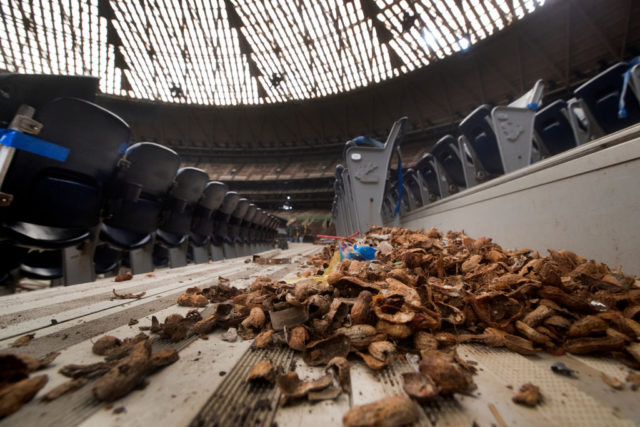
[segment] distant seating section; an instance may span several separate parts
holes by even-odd
[[[250,181],[273,180],[303,179],[332,177],[335,167],[339,163],[337,158],[330,159],[300,160],[287,162],[253,163],[221,163],[202,165],[192,165],[192,166],[201,168],[213,179],[227,182],[232,181]]]
[[[637,59],[630,63],[618,63],[592,78],[574,91],[574,97],[568,100],[560,99],[542,107],[543,80],[536,81],[532,88],[519,98],[504,106],[480,105],[458,124],[459,135],[446,135],[434,143],[430,152],[412,150],[404,156],[405,165],[404,169],[390,168],[390,160],[380,154],[394,151],[402,159],[400,151],[401,134],[390,135],[386,145],[362,136],[345,143],[344,160],[346,167],[340,165],[335,169],[336,185],[332,213],[338,231],[342,236],[365,231],[371,226],[394,222],[397,216],[446,198],[502,175],[519,170],[533,163],[577,147],[590,141],[640,122],[640,66]],[[393,139],[393,148],[388,144]]]
[[[2,75],[0,81],[8,89],[0,103],[0,173],[0,282],[23,276],[57,281],[62,284],[75,284],[94,280],[97,274],[116,274],[121,266],[130,267],[133,273],[151,272],[157,266],[167,265],[174,267],[255,253],[273,247],[279,220],[228,189],[224,183],[212,180],[205,170],[189,166],[179,169],[181,159],[173,150],[151,142],[140,142],[131,145],[129,126],[116,115],[90,102],[95,91],[96,79],[69,77]]]

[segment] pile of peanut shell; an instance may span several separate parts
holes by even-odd
[[[527,249],[505,250],[487,238],[473,239],[461,232],[415,231],[399,228],[374,227],[358,242],[377,249],[375,261],[344,260],[333,263],[335,247],[325,247],[321,254],[308,258],[306,270],[294,281],[278,281],[259,276],[247,289],[235,289],[224,277],[208,288],[191,288],[177,300],[181,306],[206,307],[203,311],[192,310],[185,316],[173,313],[161,322],[154,317],[150,327],[143,327],[160,339],[176,342],[195,336],[205,338],[216,329],[228,330],[225,335],[253,339],[257,349],[282,344],[301,353],[303,361],[310,366],[326,366],[327,375],[310,381],[301,380],[296,373],[265,364],[255,367],[248,380],[267,382],[279,386],[285,404],[303,399],[315,400],[334,399],[342,392],[350,393],[348,357],[358,357],[372,370],[382,370],[396,358],[410,357],[417,362],[418,371],[403,375],[404,388],[408,395],[420,402],[427,402],[437,397],[472,393],[476,388],[472,378],[475,368],[457,355],[455,345],[461,343],[476,343],[505,348],[528,356],[544,350],[557,356],[564,353],[601,355],[614,358],[634,369],[640,369],[640,282],[620,271],[567,251],[549,250],[549,257]],[[93,391],[97,399],[111,401],[133,389],[150,372],[177,359],[177,354],[161,354],[156,364],[146,337],[141,335],[115,344],[114,337],[105,337],[101,343],[111,345],[108,350],[93,347],[96,354],[104,351],[107,358],[98,375],[116,371],[121,363],[132,364],[144,360],[134,382],[108,375],[98,384],[110,393]],[[344,425],[374,425],[381,419],[397,419],[399,424],[413,422],[417,414],[407,396],[394,396],[371,405],[352,408],[343,419]],[[370,423],[356,424],[370,418]]]
[[[459,343],[479,343],[528,355],[543,351],[558,355],[565,353],[600,355],[617,359],[633,369],[640,367],[640,286],[637,280],[609,267],[567,251],[549,250],[549,257],[530,250],[505,250],[487,238],[473,239],[460,232],[415,231],[399,228],[373,227],[362,242],[378,250],[374,261],[342,260],[326,276],[318,277],[329,266],[330,250],[309,260],[309,268],[295,283],[277,282],[263,276],[228,301],[217,305],[214,314],[193,325],[194,333],[205,334],[217,327],[237,327],[239,335],[246,339],[255,338],[255,347],[264,348],[273,345],[286,345],[301,353],[306,364],[313,366],[344,366],[349,355],[356,355],[372,370],[383,370],[394,357],[412,354],[420,356],[419,372],[404,375],[404,388],[408,395],[423,403],[438,396],[472,392],[476,388],[471,377],[475,369],[456,355],[455,345]],[[250,381],[265,380],[279,385],[285,403],[299,398],[318,399],[317,392],[329,390],[325,395],[335,397],[335,387],[346,389],[336,378],[333,383],[324,377],[304,382],[293,372],[283,372],[282,368],[261,365],[250,377]],[[365,413],[378,413],[367,406]],[[345,425],[351,417],[345,414]]]

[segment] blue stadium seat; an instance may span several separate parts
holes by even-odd
[[[188,239],[191,229],[192,216],[196,206],[202,195],[209,178],[207,174],[200,169],[189,167],[178,169],[173,186],[169,191],[161,212],[159,226],[156,232],[156,244],[169,250],[169,264],[171,268],[187,265],[187,249]],[[158,252],[162,252],[162,248],[158,248]]]
[[[568,150],[577,146],[576,139],[568,117],[567,103],[563,100],[557,100],[536,113],[534,125],[537,138],[536,138],[549,155],[555,155]]]
[[[439,176],[436,164],[436,158],[431,154],[426,152],[419,160],[415,166],[416,173],[422,181],[422,185],[426,187],[431,197],[431,202],[447,196],[446,190],[442,184],[442,177]]]
[[[190,239],[190,250],[192,258],[195,263],[203,263],[208,261],[209,255],[209,248],[208,248],[213,230],[213,214],[220,206],[228,189],[227,185],[218,181],[209,181],[206,185],[201,198],[198,202],[193,213]]]
[[[52,158],[19,149],[15,151],[4,180],[1,185],[2,192],[12,195],[13,199],[9,205],[0,207],[0,236],[12,241],[15,245],[43,249],[63,249],[64,284],[80,283],[93,280],[93,239],[89,239],[95,233],[100,219],[105,185],[111,176],[124,147],[128,144],[130,134],[128,125],[114,114],[90,102],[74,98],[59,98],[47,103],[37,110],[33,119],[43,126],[37,139],[57,146],[57,151],[67,156]]]
[[[491,107],[488,105],[482,105],[477,108],[462,121],[459,126],[460,131],[465,137],[471,146],[481,163],[482,168],[491,176],[496,176],[504,174],[504,169],[502,163],[497,139],[490,122],[491,112]]]
[[[257,212],[257,208],[255,204],[249,202],[249,205],[246,214],[240,227],[240,248],[239,255],[244,256],[253,254],[255,251],[252,245],[251,235],[251,231],[253,224],[253,219]]]
[[[44,126],[37,138],[56,144],[69,150],[68,158],[63,162],[21,150],[16,151],[2,186],[2,191],[13,195],[13,202],[8,206],[0,208],[1,233],[15,239],[17,244],[42,248],[58,248],[72,245],[87,238],[91,228],[98,224],[105,184],[112,174],[121,154],[120,149],[129,141],[129,126],[112,113],[94,104],[74,98],[60,98],[45,104],[33,117]]]
[[[131,267],[134,274],[152,271],[151,254],[153,243],[153,236],[159,225],[159,217],[166,195],[174,181],[180,162],[179,156],[172,149],[150,142],[141,142],[133,145],[126,150],[112,181],[105,208],[105,218],[101,227],[100,239],[116,250],[129,251],[131,259],[126,260]],[[95,260],[97,264],[108,264],[108,261]],[[98,254],[103,256],[106,250]]]
[[[219,260],[225,257],[223,246],[229,235],[228,232],[228,223],[237,205],[240,197],[236,191],[228,191],[225,195],[221,206],[216,211],[214,215],[214,229],[211,242],[212,244],[211,249],[213,260]]]
[[[464,189],[466,186],[462,160],[458,152],[458,144],[452,135],[446,135],[437,142],[431,151],[433,155],[442,167],[447,177],[447,181],[451,184],[454,184],[457,188],[451,189],[451,192],[455,192],[459,189]]]
[[[82,99],[93,103],[98,87],[99,79],[95,77],[83,76],[50,75],[38,74],[9,74],[0,74],[0,85],[3,95],[0,99],[0,127],[6,127],[13,118],[21,105],[26,104],[38,110],[48,102],[61,97]]]
[[[228,233],[224,244],[225,258],[234,258],[240,256],[239,249],[239,245],[241,244],[240,233],[240,229],[245,216],[248,210],[249,202],[247,198],[240,198],[229,220],[228,227]]]
[[[594,77],[575,90],[574,95],[585,103],[591,116],[602,130],[604,134],[615,132],[637,123],[640,121],[640,107],[637,99],[634,95],[632,90],[627,90],[625,98],[625,102],[627,114],[626,118],[618,117],[618,109],[624,78],[624,74],[629,68],[629,64],[625,62],[620,62]]]
[[[404,178],[407,184],[407,189],[411,192],[414,199],[416,203],[416,207],[420,207],[430,202],[427,189],[422,186],[419,178],[418,178],[416,170],[412,168],[408,168]]]

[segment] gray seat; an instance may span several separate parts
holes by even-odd
[[[356,226],[356,231],[366,232],[371,225],[383,225],[382,207],[387,174],[392,156],[399,147],[405,133],[407,118],[403,117],[394,123],[383,147],[360,146],[353,144],[345,149],[345,159],[349,176],[350,194]]]
[[[186,167],[178,170],[174,183],[169,191],[162,210],[160,223],[156,233],[156,250],[158,254],[163,254],[165,247],[168,252],[169,267],[173,268],[186,265],[187,261],[188,240],[191,230],[192,217],[197,204],[202,195],[209,178],[203,170],[191,167]]]
[[[227,185],[218,181],[209,181],[206,185],[202,195],[195,208],[192,219],[191,233],[189,239],[190,243],[189,254],[194,263],[203,263],[209,261],[209,245],[211,237],[213,233],[213,217],[215,210],[219,208],[228,189]]]
[[[214,228],[211,243],[211,249],[212,257],[214,260],[225,259],[225,253],[223,247],[229,236],[229,229],[228,225],[232,214],[236,208],[240,197],[236,191],[228,191],[225,196],[221,205],[214,215]]]

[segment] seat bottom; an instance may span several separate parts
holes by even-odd
[[[145,233],[137,233],[113,227],[103,224],[100,233],[100,239],[122,250],[133,250],[144,246],[151,241],[151,234]]]
[[[24,222],[3,223],[1,227],[3,234],[15,244],[19,246],[42,249],[57,249],[76,245],[89,238],[91,234],[88,230],[82,230],[53,227]]]

